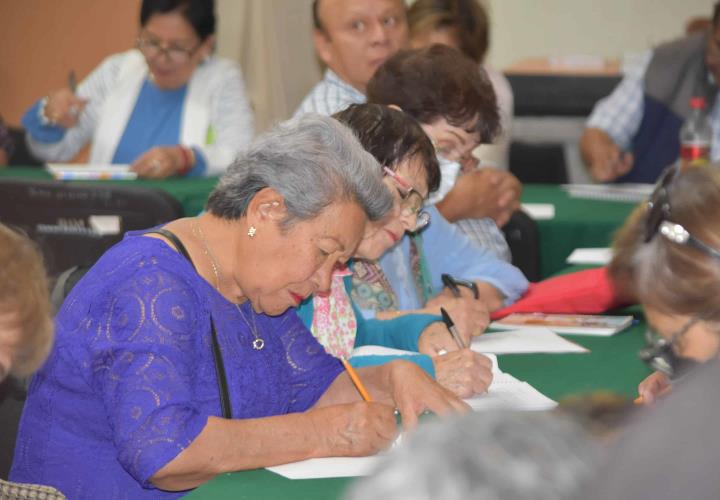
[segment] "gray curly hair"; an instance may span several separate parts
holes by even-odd
[[[376,161],[361,145],[350,129],[333,118],[312,114],[305,114],[282,123],[257,139],[228,169],[210,195],[206,209],[215,215],[226,219],[235,220],[244,215],[250,202],[257,192],[266,187],[274,189],[284,197],[289,216],[282,224],[287,227],[297,220],[307,220],[316,217],[331,203],[341,201],[354,201],[360,205],[370,220],[379,220],[391,210],[393,203],[392,195],[382,182],[381,170]]]

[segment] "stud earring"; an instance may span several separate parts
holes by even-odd
[[[247,235],[251,238],[253,238],[255,235],[257,230],[256,230],[255,226],[250,226],[248,230]]]

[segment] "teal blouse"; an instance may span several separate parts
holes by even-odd
[[[355,347],[370,345],[375,345],[404,350],[417,352],[419,335],[429,324],[440,320],[439,316],[427,314],[414,314],[401,316],[392,320],[365,319],[351,298],[352,276],[348,276],[344,278],[345,289],[353,309],[357,325]],[[434,365],[430,356],[418,353],[407,355],[379,355],[361,356],[350,358],[349,362],[355,367],[374,366],[401,359],[415,363],[435,379]],[[301,303],[297,310],[298,315],[309,330],[313,321],[314,308],[312,296]]]

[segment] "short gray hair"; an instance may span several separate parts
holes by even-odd
[[[434,499],[453,500],[470,499],[497,500],[558,500],[576,498],[589,479],[600,458],[599,448],[577,423],[562,415],[545,412],[522,412],[498,410],[468,414],[447,420],[430,422],[411,435],[376,467],[373,475],[357,482],[348,491],[347,500],[378,498],[385,500],[427,500]]]
[[[208,200],[207,210],[219,217],[234,220],[244,216],[252,199],[262,188],[271,187],[283,196],[288,210],[288,218],[283,222],[286,227],[296,220],[307,220],[318,216],[327,206],[338,201],[353,201],[359,204],[370,220],[379,220],[391,210],[393,203],[392,196],[382,181],[382,171],[377,162],[361,145],[350,129],[333,118],[312,114],[306,114],[279,124],[267,133],[257,138],[251,146],[236,159],[219,181]]]

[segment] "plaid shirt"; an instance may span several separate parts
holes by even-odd
[[[492,218],[484,218],[480,219],[465,219],[457,221],[456,224],[461,231],[478,247],[488,250],[498,258],[507,262],[511,262],[512,258],[508,243],[503,234]]]
[[[622,150],[631,150],[632,141],[640,126],[644,110],[644,77],[653,54],[651,50],[637,57],[625,70],[625,75],[623,79],[610,95],[598,101],[586,123],[586,127],[600,129],[606,132]],[[711,150],[711,159],[716,160],[720,158],[720,99],[715,98],[710,114],[710,119],[713,132],[713,138]]]
[[[325,73],[323,80],[318,83],[305,98],[296,112],[295,115],[311,112],[328,115],[344,109],[351,104],[366,102],[366,97],[359,91],[342,80],[329,68]],[[511,258],[509,248],[503,235],[492,219],[471,219],[459,221],[458,226],[476,245],[488,250],[501,259],[510,262]],[[453,186],[459,170],[459,164],[439,158],[442,174],[442,182],[441,187],[428,203],[433,204],[442,199]]]
[[[511,263],[511,253],[504,235],[490,217],[480,219],[464,219],[456,222],[457,226],[476,246],[488,250],[498,258]],[[448,160],[442,157],[438,157],[441,173],[441,181],[439,189],[429,197],[427,204],[432,205],[442,200],[453,187],[460,173],[460,167],[459,163]]]
[[[332,70],[327,69],[322,80],[316,84],[297,109],[294,116],[306,113],[312,112],[328,116],[345,109],[351,104],[358,104],[366,102],[366,96],[356,89],[342,80]]]

